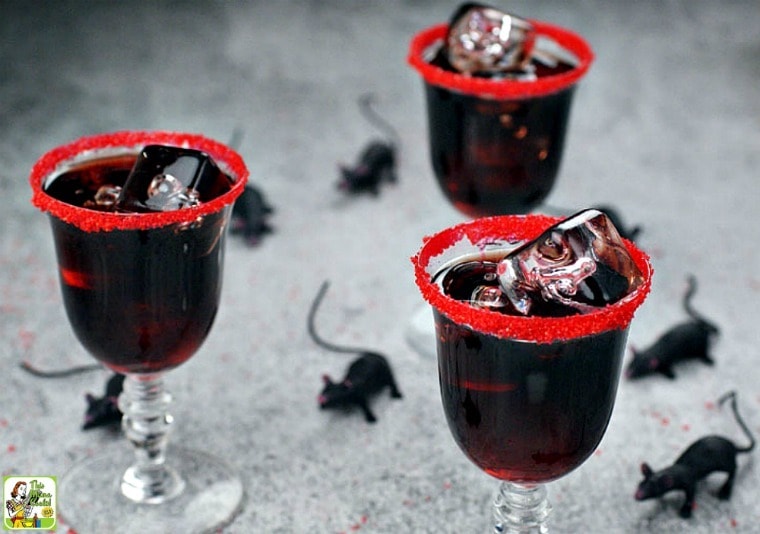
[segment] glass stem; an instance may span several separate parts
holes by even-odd
[[[532,485],[524,485],[507,482],[502,482],[494,501],[494,532],[500,534],[545,534],[549,532],[547,521],[551,512],[551,506],[548,501],[546,489],[542,484]]]
[[[172,417],[167,411],[172,396],[165,391],[163,377],[160,373],[156,375],[127,375],[124,382],[123,391],[119,398],[119,407],[123,414],[122,427],[126,436],[134,448],[136,462],[125,471],[121,483],[121,492],[130,500],[140,503],[158,504],[167,501],[182,492],[184,483],[179,475],[172,469],[165,465],[165,453],[170,427],[173,421]]]

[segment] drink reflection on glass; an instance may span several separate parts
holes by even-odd
[[[207,337],[217,312],[221,289],[225,236],[233,202],[242,191],[249,174],[240,156],[226,146],[199,135],[168,132],[122,132],[86,137],[47,152],[34,166],[30,177],[34,204],[50,216],[64,305],[75,334],[86,350],[112,370],[127,375],[118,405],[123,413],[122,427],[134,451],[121,449],[77,463],[61,482],[62,518],[81,532],[106,531],[115,524],[132,531],[208,530],[224,524],[234,516],[242,499],[242,483],[225,463],[203,453],[182,449],[166,449],[171,416],[166,412],[172,398],[164,389],[163,374],[192,357]]]
[[[566,233],[556,219],[540,215],[489,217],[451,227],[429,238],[414,259],[416,281],[423,296],[433,308],[436,330],[440,388],[444,411],[453,438],[468,458],[482,470],[502,482],[494,503],[493,532],[547,532],[550,507],[543,484],[563,476],[583,463],[600,443],[612,414],[628,330],[635,309],[644,301],[652,282],[648,258],[630,243],[618,241],[618,245],[579,253],[576,227]],[[542,315],[523,314],[518,307],[522,300],[509,297],[504,285],[507,257],[523,263],[521,255],[531,248],[522,242],[538,238],[539,249],[549,245],[550,255],[542,260],[548,277],[535,284],[533,311]],[[620,287],[621,278],[627,280],[628,291],[615,302],[591,307],[588,303],[604,293],[597,289],[611,280]],[[583,231],[600,219],[581,216]],[[609,264],[622,270],[609,277]],[[592,257],[600,262],[589,268],[588,259]],[[556,274],[564,268],[568,276],[561,279]],[[556,292],[558,299],[539,296]],[[594,234],[594,247],[600,234]],[[527,287],[524,279],[518,286]]]

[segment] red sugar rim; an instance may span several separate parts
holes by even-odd
[[[529,82],[514,80],[498,80],[464,75],[446,70],[430,64],[425,58],[426,53],[432,45],[445,39],[448,29],[448,24],[439,24],[421,31],[414,36],[410,44],[407,60],[410,65],[417,70],[427,83],[470,95],[500,99],[516,99],[543,96],[561,91],[575,84],[585,75],[594,59],[593,51],[587,42],[579,35],[566,29],[544,22],[531,20],[537,34],[553,38],[559,44],[574,53],[580,59],[577,68],[555,75],[543,76],[535,81]]]
[[[201,216],[213,213],[232,203],[242,192],[249,175],[247,167],[239,154],[227,146],[198,134],[162,131],[122,131],[84,137],[53,149],[41,156],[32,168],[29,180],[33,190],[32,203],[41,210],[86,232],[121,230],[141,230],[173,224],[190,222]],[[97,211],[71,205],[54,198],[44,192],[43,183],[50,176],[66,169],[68,165],[110,155],[115,150],[124,149],[125,153],[133,152],[137,154],[142,147],[149,144],[160,144],[200,150],[211,156],[224,172],[231,176],[234,181],[230,190],[220,196],[196,206],[173,211],[150,213],[114,213]]]
[[[453,299],[443,294],[439,286],[431,281],[431,276],[426,269],[431,259],[439,255],[464,237],[477,244],[495,236],[510,240],[533,239],[561,219],[542,215],[519,215],[482,218],[457,225],[425,238],[423,246],[417,254],[411,258],[414,265],[416,282],[425,300],[441,313],[456,323],[469,326],[473,330],[502,338],[545,344],[628,328],[635,311],[644,301],[651,288],[652,269],[648,256],[629,241],[623,240],[634,262],[644,275],[644,283],[631,294],[622,300],[588,314],[565,317],[527,317],[506,315],[496,312],[474,308],[467,303]]]

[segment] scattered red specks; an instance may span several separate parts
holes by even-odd
[[[10,453],[14,453],[16,450],[16,446],[12,444],[9,444],[7,448],[7,452]]]
[[[21,328],[18,332],[18,338],[22,348],[26,351],[30,350],[33,345],[35,338],[35,333]]]
[[[681,426],[681,430],[684,430],[682,431],[687,432],[691,430],[691,428],[689,424],[682,424]]]
[[[446,481],[443,485],[444,490],[448,490],[452,488],[452,484],[450,481]]]
[[[359,522],[351,526],[351,530],[353,531],[357,531],[361,529],[363,525],[365,525],[366,524],[368,520],[366,516],[362,516]]]
[[[7,419],[3,418],[0,418],[0,427],[4,427],[3,428],[7,427],[9,423],[8,423]]]
[[[594,455],[597,456],[601,456],[603,454],[602,449],[597,449],[594,451]]]
[[[62,526],[65,530],[65,534],[78,534],[78,533],[73,527],[69,527],[69,526],[65,524],[65,519],[60,515],[59,514],[58,518],[60,526]]]
[[[288,298],[291,302],[295,302],[299,300],[300,299],[301,291],[300,287],[294,286],[289,289],[288,294]]]
[[[738,526],[738,522],[735,518],[731,518],[730,521],[730,525],[732,528],[736,528]]]
[[[712,401],[706,401],[704,407],[705,405],[705,409],[710,410],[715,410],[716,408],[716,406],[714,402]]]
[[[663,426],[668,426],[670,423],[670,419],[667,417],[662,417],[660,420],[660,424]]]
[[[410,499],[404,499],[401,503],[405,506],[413,506],[414,503],[415,502]]]
[[[367,524],[368,520],[367,516],[363,515],[364,516],[361,516],[360,520],[349,527],[349,531],[354,532],[359,531],[362,527],[362,526]],[[338,534],[347,534],[346,531],[339,531]]]

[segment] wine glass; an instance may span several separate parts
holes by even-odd
[[[470,217],[526,213],[537,207],[551,191],[557,176],[563,152],[572,101],[577,83],[585,76],[593,60],[593,53],[587,42],[580,36],[566,29],[540,21],[530,21],[538,36],[550,38],[576,57],[576,64],[550,71],[539,67],[535,79],[484,78],[465,74],[446,68],[440,50],[449,27],[445,24],[433,26],[418,33],[410,43],[408,62],[422,78],[426,95],[430,156],[434,172],[443,193],[456,209]]]
[[[585,314],[561,317],[517,316],[481,309],[445,295],[436,279],[461,258],[486,258],[495,255],[491,248],[506,250],[517,242],[533,239],[558,220],[550,216],[533,215],[484,218],[457,225],[429,237],[413,260],[417,284],[425,300],[432,306],[435,320],[441,398],[449,428],[458,446],[476,466],[502,482],[493,506],[493,532],[547,532],[550,509],[544,484],[563,476],[584,462],[599,444],[608,425],[617,390],[628,329],[636,308],[643,302],[651,286],[651,269],[646,256],[628,241],[625,246],[643,276],[643,282],[627,296],[613,304]]]
[[[239,509],[243,493],[242,482],[226,463],[202,452],[178,448],[166,451],[172,418],[167,411],[171,398],[164,385],[164,374],[190,358],[203,343],[214,321],[220,298],[226,228],[235,198],[241,193],[249,174],[241,157],[228,147],[200,135],[168,132],[133,131],[94,135],[56,148],[43,155],[33,167],[30,178],[34,204],[49,215],[55,245],[63,300],[70,324],[82,345],[111,370],[125,375],[124,388],[118,402],[123,415],[122,428],[133,450],[122,446],[77,463],[60,481],[61,517],[80,532],[107,532],[115,527],[132,532],[206,531],[230,522]],[[125,181],[142,147],[155,144],[194,149],[209,155],[221,169],[217,185],[225,192],[213,198],[201,198],[200,204],[171,211],[124,213],[94,209],[91,199],[97,190],[106,197]]]
[[[410,42],[407,60],[422,78],[426,97],[430,157],[435,176],[446,199],[463,215],[473,217],[527,213],[537,208],[551,191],[559,171],[575,88],[588,71],[594,59],[593,50],[582,37],[566,29],[540,21],[530,20],[538,38],[548,38],[573,55],[575,63],[548,73],[540,66],[533,80],[480,78],[449,69],[442,50],[449,24],[434,25],[417,33]],[[428,308],[424,306],[413,315],[406,333],[407,340],[417,352],[433,357],[435,345]]]

